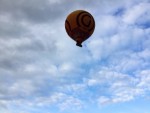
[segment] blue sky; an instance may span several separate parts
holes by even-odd
[[[150,109],[150,32],[150,0],[77,0],[16,0],[1,0],[0,3],[0,113],[149,113]],[[87,40],[83,44],[82,48],[76,46],[75,42],[68,36],[65,30],[64,23],[66,18],[69,13],[79,9],[86,10],[92,14],[95,20],[96,26],[93,35]]]

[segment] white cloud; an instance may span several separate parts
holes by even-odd
[[[143,68],[147,68],[147,66],[145,67],[145,63],[144,60],[137,56],[134,56],[138,54],[136,54],[130,53],[131,57],[131,60],[129,56],[128,59],[126,59],[122,58],[122,60],[120,59],[117,64],[117,62],[113,63],[112,58],[110,62],[111,64],[111,66],[107,67],[101,66],[97,69],[93,70],[93,71],[91,74],[91,78],[90,78],[87,80],[87,84],[89,84],[89,87],[97,87],[96,91],[97,90],[99,94],[99,98],[97,98],[98,103],[101,105],[116,103],[121,102],[130,101],[138,97],[145,97],[150,90],[149,81],[150,83],[149,74],[149,70],[145,70],[141,69]],[[121,63],[124,62],[124,64]],[[131,62],[130,63],[130,64],[127,63]],[[133,60],[132,58],[133,56]]]
[[[111,100],[110,99],[110,98],[102,96],[98,98],[98,103],[101,105],[99,106],[109,104]]]
[[[26,102],[27,106],[37,107],[36,106],[42,107],[47,106],[54,105],[54,104],[60,108],[60,110],[73,109],[81,109],[83,106],[82,100],[81,102],[79,99],[72,96],[67,95],[62,93],[55,93],[50,96],[48,97],[42,97],[34,98],[36,99],[31,102],[27,101],[26,100],[27,104]]]
[[[138,55],[142,58],[148,61],[150,60],[150,53],[149,55],[150,51],[149,49],[144,49],[146,50],[141,51]]]
[[[123,21],[127,23],[128,24],[133,24],[137,23],[137,22],[139,19],[140,18],[146,19],[144,18],[143,17],[143,16],[148,14],[149,9],[150,10],[149,6],[150,8],[150,4],[148,3],[141,3],[137,5],[132,7],[129,9],[128,10],[125,14],[123,18]]]
[[[11,85],[9,89],[10,91],[8,92],[13,93],[11,95],[15,94],[13,95],[15,96],[26,96],[30,95],[34,92],[35,88],[32,83],[32,81],[26,80],[20,81],[22,80],[18,81],[13,84],[12,83],[12,87]]]
[[[58,71],[58,68],[54,65],[53,65],[49,66],[49,68],[47,70],[48,73],[52,76],[52,75],[56,75]]]
[[[150,70],[143,70],[139,73],[138,74],[137,76],[140,78],[140,81],[138,85],[138,87],[140,87],[144,89],[145,90],[150,90],[150,83],[149,85],[150,81]]]

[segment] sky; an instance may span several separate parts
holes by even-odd
[[[150,0],[0,0],[0,113],[149,113],[150,111],[150,28]],[[80,9],[90,12],[93,16],[95,20],[95,30],[92,36],[84,42],[82,48],[76,46],[76,44],[67,34],[64,26],[67,15],[74,11]]]

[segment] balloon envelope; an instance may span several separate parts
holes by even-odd
[[[65,24],[65,28],[68,35],[75,41],[76,41],[77,44],[75,45],[82,47],[82,42],[89,38],[93,33],[95,28],[95,22],[93,17],[89,12],[82,10],[77,10],[69,14],[67,18],[66,19]]]

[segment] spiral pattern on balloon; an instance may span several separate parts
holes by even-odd
[[[93,19],[92,15],[87,12],[84,11],[80,13],[77,15],[76,23],[77,21],[78,26],[84,29],[85,30],[90,32],[94,30],[95,24],[94,17]]]

